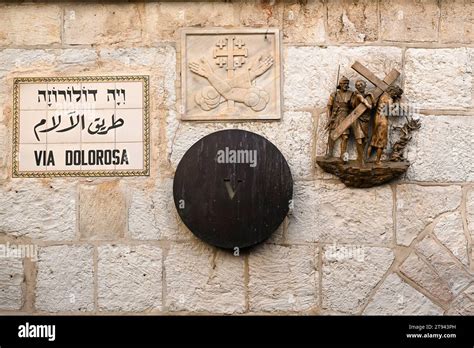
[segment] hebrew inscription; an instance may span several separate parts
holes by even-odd
[[[93,176],[132,176],[149,175],[149,155],[148,76],[85,76],[74,77],[16,78],[14,82],[14,136],[13,177]]]

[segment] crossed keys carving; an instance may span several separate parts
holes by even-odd
[[[189,67],[190,71],[197,75],[204,77],[209,82],[210,86],[204,87],[195,94],[195,101],[201,109],[208,111],[217,107],[222,103],[227,102],[227,108],[225,113],[233,113],[236,111],[235,106],[235,102],[242,103],[257,112],[264,110],[269,102],[270,96],[265,90],[256,86],[255,79],[265,73],[273,64],[273,58],[269,55],[264,56],[260,55],[254,59],[247,63],[248,55],[248,50],[245,46],[245,42],[233,36],[229,36],[217,42],[213,51],[213,57],[218,69],[226,68],[226,78],[223,79],[212,67],[208,60],[202,58],[198,61],[190,62]],[[242,71],[237,72],[238,68]]]

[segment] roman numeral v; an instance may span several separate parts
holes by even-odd
[[[237,180],[237,184],[234,190],[231,184],[230,179],[224,179],[224,182],[230,199],[233,200],[233,199],[242,180]]]

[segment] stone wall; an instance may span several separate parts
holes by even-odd
[[[38,248],[38,258],[0,258],[0,313],[138,313],[157,314],[176,313],[369,314],[474,314],[474,129],[473,70],[474,58],[473,5],[470,0],[264,1],[131,3],[121,2],[101,4],[68,2],[0,4],[0,245],[32,245]],[[134,178],[12,179],[12,79],[17,76],[51,76],[84,74],[150,74],[151,94],[151,176]],[[208,246],[196,239],[179,221],[172,199],[172,180],[176,166],[184,152],[203,135],[223,128],[242,128],[264,135],[282,150],[290,165],[295,180],[293,213],[266,243],[238,256]],[[179,72],[178,67],[179,28],[186,27],[277,27],[282,31],[284,113],[281,122],[183,122],[178,119]],[[339,63],[343,74],[354,77],[349,67],[356,58],[381,77],[395,67],[401,72],[401,84],[409,101],[418,104],[423,128],[416,134],[407,153],[412,165],[406,176],[388,185],[370,189],[349,189],[315,166],[314,157],[324,151],[323,116],[319,117],[335,84],[335,69]]]

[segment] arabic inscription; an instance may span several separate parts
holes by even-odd
[[[115,77],[16,78],[14,82],[14,154],[13,173],[15,177],[82,176],[116,176],[147,175],[149,171],[148,76],[129,76]]]

